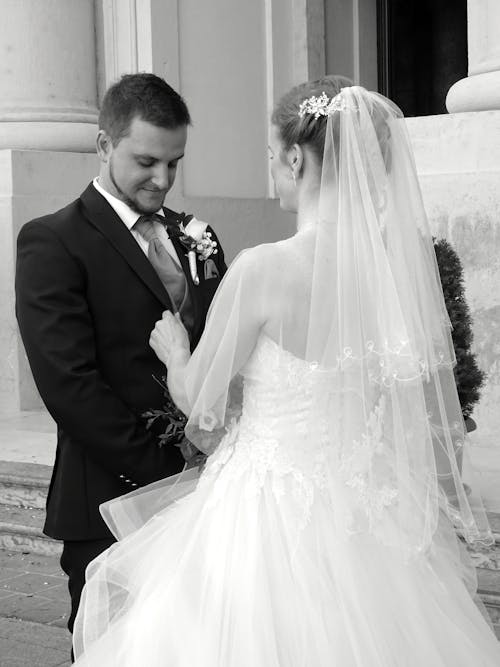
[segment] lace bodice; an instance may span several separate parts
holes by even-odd
[[[254,460],[266,459],[269,465],[293,468],[312,475],[319,462],[320,454],[329,440],[327,419],[332,389],[333,373],[320,370],[318,364],[305,362],[285,350],[265,335],[262,335],[251,357],[242,371],[244,380],[243,407],[239,427],[239,447],[252,450],[246,453]]]
[[[252,355],[241,372],[244,381],[242,413],[240,419],[234,421],[218,449],[210,459],[206,474],[214,473],[224,466],[228,476],[240,471],[250,472],[256,489],[261,488],[266,479],[270,481],[273,491],[279,496],[285,491],[283,485],[293,481],[295,494],[299,496],[306,507],[311,502],[315,486],[318,490],[324,484],[325,458],[332,439],[328,432],[328,407],[332,389],[332,374],[319,369],[317,364],[305,362],[282,348],[266,335],[261,335]]]
[[[266,483],[275,495],[282,496],[285,492],[295,497],[301,510],[299,524],[306,522],[315,496],[327,489],[330,493],[332,483],[339,483],[349,497],[343,515],[349,524],[354,522],[350,507],[362,507],[363,520],[374,521],[381,517],[384,509],[396,500],[397,492],[394,486],[383,437],[384,400],[376,404],[366,423],[361,425],[359,439],[348,442],[348,447],[343,446],[339,433],[339,411],[338,371],[321,369],[316,363],[310,363],[298,358],[281,347],[266,335],[261,335],[253,353],[241,372],[244,382],[241,418],[234,420],[216,452],[210,457],[205,474],[208,478],[215,474],[219,478],[215,483],[223,494],[225,484],[243,473],[253,481],[249,488],[257,493]]]

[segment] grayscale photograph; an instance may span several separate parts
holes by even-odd
[[[0,667],[500,667],[500,0],[0,0],[0,593]]]

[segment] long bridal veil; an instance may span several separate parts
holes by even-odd
[[[192,408],[187,429],[188,436],[203,450],[211,453],[240,404],[238,373],[247,356],[249,323],[262,321],[267,312],[268,327],[276,341],[301,358],[331,374],[329,421],[323,425],[324,446],[328,451],[328,474],[332,487],[344,491],[336,496],[335,521],[342,522],[346,531],[371,533],[385,544],[402,548],[408,555],[427,549],[442,515],[447,515],[468,541],[492,542],[482,503],[471,480],[467,480],[467,439],[453,372],[455,357],[433,246],[433,241],[423,204],[409,138],[401,111],[385,97],[356,86],[343,88],[334,98],[320,90],[298,109],[303,125],[327,120],[317,219],[310,228],[297,235],[297,242],[272,250],[267,245],[247,252],[230,271],[211,310],[205,336],[188,369],[187,386]]]
[[[453,372],[455,358],[433,245],[433,241],[423,204],[409,138],[401,111],[386,98],[358,87],[345,88],[329,105],[322,176],[311,305],[306,357],[317,359],[324,367],[339,366],[340,388],[336,409],[341,417],[341,473],[352,490],[352,529],[370,531],[384,542],[410,551],[428,548],[438,524],[440,512],[445,512],[469,541],[492,541],[480,498],[471,493],[475,485],[465,486],[460,465],[465,461],[466,435]]]

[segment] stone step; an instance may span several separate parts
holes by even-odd
[[[52,470],[51,466],[32,463],[23,463],[0,461],[0,504],[19,507],[44,509]]]
[[[477,568],[478,592],[480,598],[489,614],[494,630],[500,641],[500,570],[494,570],[482,568]]]
[[[488,518],[494,535],[497,543],[500,543],[500,513],[494,512],[488,512]]]
[[[60,555],[62,546],[60,542],[50,539],[42,533],[45,514],[45,502],[52,470],[51,466],[29,463],[20,463],[0,461],[0,548],[35,553],[41,555]],[[496,631],[500,639],[500,514],[489,513],[488,517],[495,537],[495,545],[486,549],[470,551],[478,573],[478,591],[491,617]]]
[[[486,548],[468,548],[469,553],[476,568],[478,589],[478,594],[486,609],[489,614],[496,636],[500,641],[500,514],[496,513],[488,513],[488,517],[495,540],[495,544]]]
[[[484,569],[497,571],[500,577],[500,514],[489,512],[488,518],[492,531],[495,543],[488,547],[479,547],[471,545],[467,545],[467,550],[476,568],[480,568]]]
[[[29,552],[41,555],[61,555],[62,543],[54,540],[43,534],[42,530],[46,512],[42,509],[36,508],[17,507],[10,505],[0,505],[0,548],[15,551]]]

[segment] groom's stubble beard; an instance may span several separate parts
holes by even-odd
[[[159,208],[155,206],[154,210],[147,208],[142,207],[138,201],[129,197],[119,185],[114,174],[113,161],[113,156],[111,156],[109,163],[109,179],[114,187],[119,199],[125,203],[130,209],[139,214],[149,214],[157,210]]]
[[[137,202],[130,198],[122,189],[119,185],[114,175],[113,171],[113,156],[111,156],[109,163],[109,178],[119,197],[127,206],[137,213],[141,214],[149,212],[141,209]]]

